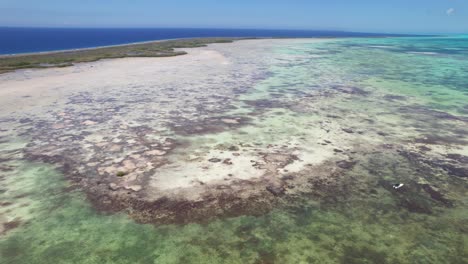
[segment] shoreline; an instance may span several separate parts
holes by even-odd
[[[63,51],[54,51],[38,53],[34,53],[10,55],[0,55],[0,74],[22,69],[65,67],[67,67],[82,62],[91,62],[98,61],[102,59],[106,59],[132,57],[168,57],[182,55],[186,54],[186,52],[175,49],[203,47],[208,44],[217,43],[231,43],[242,38],[188,38],[186,39],[164,40],[109,46],[97,47]]]
[[[91,47],[87,47],[72,49],[46,51],[30,52],[22,53],[4,54],[0,54],[0,59],[5,58],[17,57],[33,55],[44,55],[62,53],[76,52],[83,51],[103,49],[107,48],[124,47],[135,46],[147,44],[158,43],[172,41],[186,40],[209,39],[227,39],[231,40],[237,39],[235,40],[250,39],[269,39],[267,38],[246,38],[238,37],[240,38],[220,37],[202,37],[200,38],[176,38],[170,39],[154,40],[138,42],[134,42],[122,44],[108,45],[99,46]]]
[[[131,57],[168,57],[172,56],[185,55],[186,53],[177,49],[201,47],[214,43],[230,43],[241,40],[284,39],[306,40],[321,39],[342,39],[365,38],[404,38],[413,36],[396,36],[377,35],[373,36],[345,36],[289,37],[220,37],[180,38],[156,40],[110,45],[60,50],[32,52],[12,54],[0,54],[0,74],[17,70],[24,69],[66,67],[74,65],[76,63],[97,61],[103,59],[107,59]]]
[[[236,41],[238,40],[269,39],[294,39],[298,40],[305,39],[341,39],[364,38],[396,38],[415,37],[411,35],[407,36],[387,36],[383,35],[381,36],[367,36],[363,37],[355,36],[356,37],[338,36],[334,37],[326,36],[322,37],[318,36],[314,37],[198,37],[176,38],[164,39],[158,40],[140,41],[121,44],[108,45],[89,47],[70,49],[44,51],[30,52],[20,53],[4,54],[0,54],[0,59],[5,58],[26,56],[33,55],[44,55],[62,53],[74,52],[103,49],[105,48],[124,47],[142,45],[146,44],[159,43],[173,41],[195,40],[220,39],[232,40]],[[424,37],[435,37],[433,36],[423,36]]]
[[[94,62],[106,59],[150,57],[170,57],[188,54],[184,49],[205,47],[209,44],[224,43],[231,43],[242,40],[318,40],[323,40],[342,39],[339,37],[332,37],[294,38],[287,37],[283,38],[278,37],[244,38],[216,38],[208,37],[206,38],[185,38],[161,40],[106,46],[68,50],[6,55],[0,55],[0,75],[4,73],[13,72],[17,70],[32,69],[37,69],[60,68],[72,66],[78,63],[87,62]]]

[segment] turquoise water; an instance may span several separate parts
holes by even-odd
[[[295,42],[272,49],[270,54],[282,62],[269,65],[269,77],[261,81],[233,102],[239,113],[259,112],[248,127],[219,136],[213,135],[214,140],[256,140],[262,143],[281,141],[293,137],[303,137],[301,144],[314,149],[315,128],[307,124],[323,121],[326,115],[340,115],[336,122],[366,132],[355,137],[353,159],[359,163],[342,174],[328,187],[319,186],[314,190],[285,198],[265,215],[215,219],[203,224],[193,223],[182,225],[148,225],[136,223],[124,213],[110,214],[95,212],[79,189],[72,188],[54,166],[14,158],[0,163],[12,169],[2,170],[0,200],[7,202],[0,207],[0,215],[18,220],[19,225],[0,237],[0,263],[381,263],[468,263],[467,236],[468,207],[466,175],[452,173],[436,161],[448,153],[468,157],[467,121],[462,118],[468,116],[468,39],[463,37],[451,38],[390,38],[335,40],[317,43]],[[22,148],[24,144],[12,141],[0,144],[0,157],[10,157],[13,150]],[[267,99],[286,104],[254,109],[243,101]],[[406,186],[403,192],[395,192],[390,184],[403,181]],[[325,96],[344,88],[355,87],[360,90],[346,90],[345,95]],[[429,135],[438,136],[435,142],[420,141]],[[433,150],[413,152],[424,144]],[[374,131],[383,131],[388,135],[381,139]],[[336,142],[347,141],[336,134]]]

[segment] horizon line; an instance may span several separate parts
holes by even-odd
[[[307,29],[279,28],[273,28],[251,27],[184,27],[170,26],[166,27],[162,26],[139,26],[137,27],[133,26],[129,27],[121,26],[108,26],[110,27],[102,26],[91,27],[87,26],[1,26],[0,24],[0,28],[13,28],[36,29],[190,29],[201,30],[205,29],[214,30],[246,30],[279,31],[293,31],[326,32],[348,33],[369,34],[400,35],[413,36],[417,35],[421,36],[450,35],[464,35],[468,34],[468,33],[447,33],[443,32],[423,33],[410,33],[392,32],[366,31],[354,30],[332,29]]]

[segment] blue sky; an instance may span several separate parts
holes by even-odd
[[[322,0],[236,0],[230,1],[200,0],[196,1],[190,0],[63,0],[0,0],[0,26],[80,27],[177,27],[242,28],[305,29],[342,30],[350,31],[406,33],[468,33],[468,0]]]

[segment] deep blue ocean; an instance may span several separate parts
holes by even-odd
[[[353,37],[382,36],[382,34],[330,31],[283,30],[232,29],[184,29],[180,28],[176,29],[167,28],[151,29],[104,29],[36,28],[14,28],[0,27],[0,54],[12,54],[61,50],[85,48],[132,43],[136,42],[180,38],[209,37]]]

